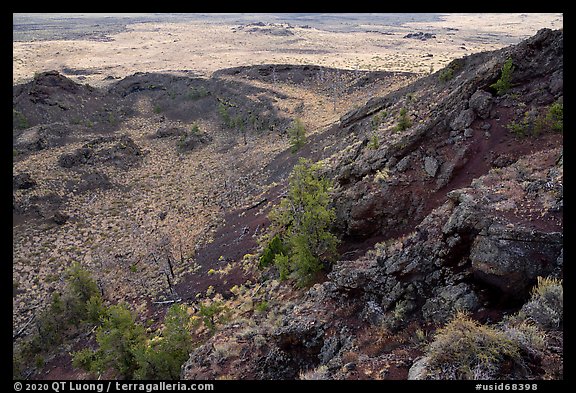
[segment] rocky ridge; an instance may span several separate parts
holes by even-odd
[[[411,366],[422,366],[423,344],[460,309],[484,324],[493,324],[517,311],[528,301],[538,276],[563,277],[563,163],[562,136],[548,127],[531,131],[530,135],[515,134],[509,124],[521,121],[530,112],[533,120],[546,117],[552,105],[562,101],[563,32],[544,29],[522,43],[497,51],[471,55],[454,61],[446,68],[387,95],[373,98],[364,106],[341,117],[339,124],[321,133],[332,144],[309,154],[324,161],[327,175],[335,179],[334,204],[338,217],[335,229],[349,246],[348,256],[335,263],[325,281],[296,296],[274,280],[260,282],[251,297],[268,299],[271,305],[265,316],[254,314],[255,323],[241,318],[226,326],[212,338],[192,352],[181,373],[184,379],[238,378],[259,379],[406,379]],[[521,378],[558,378],[563,373],[543,359],[562,357],[552,345],[546,354],[530,358]],[[506,94],[498,95],[492,86],[500,77],[502,66],[509,57],[513,62],[512,86]],[[406,108],[412,124],[403,130],[397,128],[399,109]],[[378,147],[368,147],[373,134],[381,141]],[[218,350],[228,343],[234,343],[234,351]],[[547,333],[557,339],[557,330]],[[353,246],[362,242],[364,249]]]

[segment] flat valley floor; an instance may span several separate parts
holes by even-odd
[[[248,23],[235,23],[229,18],[220,23],[211,19],[210,23],[202,23],[199,17],[186,22],[168,23],[156,22],[129,24],[123,31],[107,35],[105,39],[90,39],[89,33],[84,39],[13,42],[13,80],[15,84],[31,79],[35,73],[51,70],[57,70],[70,77],[95,86],[106,84],[113,78],[122,78],[137,72],[165,72],[186,70],[206,76],[219,69],[238,66],[271,63],[280,64],[310,64],[347,69],[401,71],[424,73],[440,69],[453,59],[472,53],[496,49],[516,43],[534,34],[540,28],[562,29],[563,21],[561,14],[449,14],[427,21],[396,20],[393,25],[381,25],[359,20],[351,28],[344,28],[332,21],[323,23],[321,17],[317,24],[290,24],[254,22]],[[417,33],[428,33],[435,38],[423,39]],[[414,38],[404,38],[411,33]]]

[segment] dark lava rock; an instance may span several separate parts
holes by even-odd
[[[58,122],[68,124],[74,124],[75,129],[90,128],[96,124],[99,130],[110,130],[117,127],[117,122],[109,120],[119,118],[124,104],[115,97],[107,94],[100,90],[86,84],[79,84],[75,82],[56,71],[48,71],[37,75],[31,82],[13,86],[13,108],[22,120],[14,124],[14,128],[23,128],[23,124],[33,126]]]
[[[180,128],[175,126],[164,125],[159,127],[157,131],[153,134],[155,138],[163,138],[177,136],[181,136],[187,134],[184,130]]]
[[[433,157],[427,156],[424,159],[424,168],[426,172],[430,177],[434,177],[439,167],[439,164],[437,159]]]
[[[431,33],[416,32],[414,33],[410,33],[404,36],[403,38],[410,38],[415,39],[426,40],[434,38],[436,38],[436,35]]]
[[[56,212],[53,217],[52,220],[58,225],[62,225],[66,223],[68,221],[69,217],[69,216],[60,212]]]
[[[73,130],[67,125],[60,122],[53,122],[55,123],[44,124],[35,126],[22,130],[15,130],[13,133],[13,148],[20,152],[35,152],[57,146],[61,146],[69,140]]]
[[[519,289],[525,289],[534,285],[538,276],[546,276],[556,269],[555,263],[563,247],[563,237],[561,233],[546,233],[520,228],[508,228],[495,224],[488,228],[487,233],[476,238],[470,251],[470,259],[472,263],[472,271],[478,280],[499,289],[505,294],[513,298],[525,296],[526,291],[519,291]]]
[[[488,92],[481,90],[477,90],[471,97],[469,101],[469,106],[480,118],[485,119],[490,116],[490,111],[492,107],[493,100],[492,99],[492,95]]]
[[[29,173],[24,172],[13,176],[13,189],[29,189],[35,187],[37,184],[35,180],[33,180]]]
[[[144,153],[137,144],[127,135],[123,135],[119,137],[115,136],[99,137],[92,140],[75,151],[71,153],[66,153],[60,156],[58,161],[60,166],[70,168],[86,164],[94,164],[98,163],[111,164],[123,169],[127,169],[131,166],[139,163]]]
[[[450,124],[450,127],[454,130],[463,130],[469,127],[473,122],[475,118],[474,110],[470,109],[465,109],[458,114]]]
[[[488,95],[479,92],[469,104],[472,95],[498,80],[504,60],[512,56],[520,76],[515,82],[520,95],[536,75],[545,79],[562,67],[561,32],[544,31],[522,44],[497,51],[470,55],[453,63],[454,78],[444,85],[433,75],[383,97],[372,97],[366,105],[343,116],[331,134],[343,138],[342,150],[326,173],[339,182],[333,196],[337,219],[335,224],[344,241],[373,241],[362,256],[334,262],[326,278],[292,300],[273,307],[278,319],[274,326],[257,325],[262,341],[258,347],[248,339],[236,340],[246,356],[224,369],[235,377],[248,373],[257,378],[269,379],[296,378],[300,372],[316,368],[319,362],[330,370],[364,370],[365,358],[376,360],[379,356],[363,351],[356,338],[363,329],[386,329],[390,334],[412,326],[438,326],[453,316],[455,309],[501,316],[503,309],[519,309],[539,276],[562,276],[563,253],[561,221],[540,219],[541,208],[555,202],[551,194],[563,173],[558,161],[560,148],[555,140],[534,153],[506,151],[517,162],[490,172],[492,143],[478,143],[478,137],[462,138],[456,143],[448,143],[452,122],[458,134],[463,133],[475,120],[488,112]],[[394,144],[383,143],[378,150],[366,149],[370,126],[370,116],[383,110],[396,111],[407,93],[427,91],[426,101],[440,97],[428,117],[397,138]],[[234,336],[231,325],[193,351],[182,372],[183,379],[215,378],[213,361],[216,345],[226,336]],[[544,315],[545,309],[534,306],[524,309],[547,325],[557,326],[561,323],[555,315]],[[358,356],[351,359],[341,354],[346,341],[337,337],[343,328],[350,328],[350,348],[356,347]],[[408,375],[410,379],[426,377],[426,361],[410,358],[406,365],[415,364]],[[491,111],[511,111],[498,99],[493,99]],[[533,211],[520,209],[528,198],[535,204]],[[502,125],[492,121],[493,136],[501,131]],[[395,352],[382,350],[380,360]],[[439,179],[445,189],[434,188]],[[479,170],[469,174],[473,163]],[[428,172],[423,164],[428,156]]]
[[[178,142],[178,148],[180,152],[187,152],[191,151],[198,146],[208,143],[212,140],[211,136],[203,132],[195,132],[191,131],[181,136]]]
[[[71,168],[79,165],[86,164],[90,158],[94,155],[93,149],[84,147],[79,149],[78,149],[72,153],[65,153],[60,156],[58,160],[58,164],[62,167],[67,168]]]
[[[120,168],[125,169],[141,161],[143,153],[139,146],[134,142],[132,138],[127,135],[123,135],[113,141],[117,142],[110,147],[98,150],[97,155],[99,160],[106,163],[110,163]],[[107,143],[107,140],[103,141]]]
[[[81,180],[77,187],[78,192],[83,192],[92,191],[98,189],[112,189],[113,185],[106,174],[98,172],[91,172],[93,173],[88,173],[82,176]]]
[[[76,94],[80,89],[79,85],[74,82],[70,79],[64,76],[57,71],[48,71],[39,74],[34,78],[31,90],[30,90],[29,95],[32,102],[37,102],[52,105],[57,105],[51,98],[55,91],[63,91]]]

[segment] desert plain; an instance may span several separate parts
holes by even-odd
[[[390,25],[379,24],[379,19],[365,14],[352,14],[338,22],[337,15],[320,15],[304,19],[278,15],[273,18],[266,14],[221,18],[217,15],[194,15],[174,23],[169,17],[156,16],[165,21],[128,24],[122,31],[106,35],[107,39],[91,39],[89,31],[78,39],[19,41],[13,43],[13,83],[19,83],[31,79],[35,73],[50,70],[70,70],[72,79],[81,75],[82,82],[97,86],[104,84],[106,75],[121,78],[137,72],[164,72],[187,70],[206,76],[219,69],[238,66],[269,63],[282,64],[311,64],[346,69],[400,71],[424,73],[441,68],[454,58],[477,52],[496,49],[519,42],[544,27],[555,29],[561,28],[563,23],[562,14],[506,13],[500,14],[481,13],[477,14],[439,14],[432,17],[419,16],[417,21],[409,14],[390,19]],[[433,34],[433,39],[403,38],[409,34],[418,32]]]

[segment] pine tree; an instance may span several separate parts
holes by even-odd
[[[397,131],[403,131],[407,129],[412,126],[412,124],[409,117],[408,118],[407,112],[405,108],[401,108],[400,112],[399,121],[396,127]]]
[[[329,193],[332,183],[327,179],[319,175],[320,165],[311,163],[305,159],[301,158],[290,176],[288,196],[270,212],[269,217],[272,223],[271,229],[281,240],[284,247],[276,247],[287,251],[275,255],[274,261],[280,272],[282,279],[292,275],[296,278],[299,285],[303,286],[309,283],[315,273],[321,270],[324,266],[324,262],[331,262],[337,254],[336,248],[338,243],[338,238],[328,231],[335,219],[334,209],[329,207],[331,201]]]
[[[138,367],[134,374],[134,379],[163,380],[175,380],[179,379],[181,366],[188,359],[193,343],[192,341],[190,317],[187,312],[187,308],[183,305],[174,304],[167,312],[164,321],[164,327],[161,333],[150,340],[136,352],[136,356]]]
[[[490,86],[496,90],[497,95],[501,96],[508,92],[512,86],[511,80],[512,72],[514,71],[513,60],[509,57],[505,62],[501,70],[501,75],[500,79]]]
[[[291,147],[291,152],[296,153],[306,142],[306,131],[304,126],[301,120],[297,118],[293,122],[291,126],[288,131],[288,134]]]
[[[122,305],[113,305],[108,308],[108,315],[96,332],[96,340],[99,346],[96,350],[87,349],[77,352],[73,355],[73,365],[94,372],[102,373],[110,368],[114,369],[120,373],[124,378],[132,379],[135,372],[138,368],[137,355],[142,349],[145,344],[146,339],[146,335],[144,327],[136,321],[134,316],[129,309]]]

